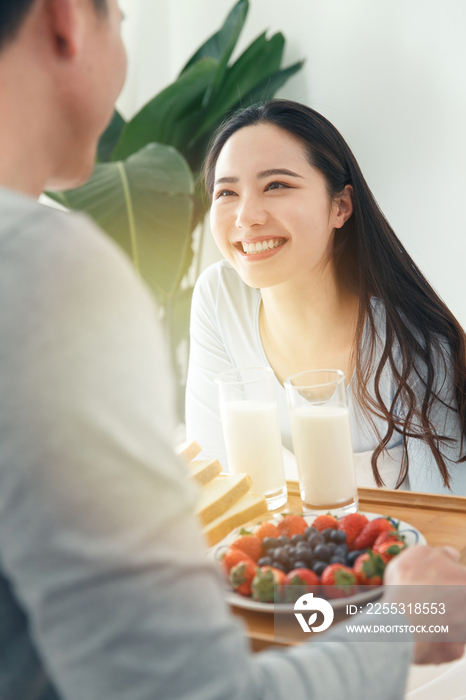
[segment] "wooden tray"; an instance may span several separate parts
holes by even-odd
[[[413,525],[423,533],[428,543],[433,546],[450,545],[461,551],[464,559],[466,550],[466,498],[462,497],[380,489],[359,488],[360,510],[374,512],[399,518]],[[274,640],[274,614],[249,611],[233,607],[231,611],[245,622],[253,650],[257,651],[263,648],[277,644]],[[280,510],[301,512],[301,504],[298,482],[287,482],[289,501]],[[337,619],[344,619],[344,615],[340,615]],[[264,520],[263,516],[257,520]]]

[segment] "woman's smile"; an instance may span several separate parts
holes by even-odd
[[[265,257],[269,257],[277,252],[279,248],[286,244],[287,239],[280,237],[276,238],[270,237],[263,238],[242,240],[234,243],[234,245],[243,257],[250,258],[254,260],[262,259]]]

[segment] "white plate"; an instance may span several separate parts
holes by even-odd
[[[293,604],[277,604],[257,602],[251,598],[239,595],[228,587],[225,594],[227,602],[231,605],[248,610],[272,613],[289,613],[294,611]],[[381,596],[383,591],[383,587],[377,587],[348,597],[328,600],[336,611],[350,604],[357,604],[370,601]],[[405,541],[408,546],[412,546],[416,544],[427,544],[426,540],[422,533],[409,523],[390,517],[394,524],[398,526],[399,533],[405,535]],[[208,550],[209,556],[218,562],[220,556],[238,536],[241,528],[237,528],[216,545]],[[380,514],[364,512],[363,514],[370,520],[385,516]],[[317,516],[311,515],[303,515],[309,527]],[[275,516],[269,520],[273,523],[277,523],[281,520],[281,516]]]

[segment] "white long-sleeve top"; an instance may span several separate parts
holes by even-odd
[[[229,470],[221,423],[215,378],[222,372],[237,367],[270,367],[262,345],[259,329],[260,290],[246,286],[228,261],[223,260],[206,269],[198,280],[194,292],[191,315],[191,344],[186,399],[187,439],[194,439],[203,445],[203,458],[218,458],[224,469]],[[431,451],[424,442],[412,439],[408,440],[409,468],[409,488],[414,491],[455,494],[466,496],[466,464],[456,462],[460,454],[460,422],[457,414],[437,400],[433,413],[435,425],[439,433],[453,438],[453,442],[442,449],[446,455],[451,476],[452,491],[446,488]],[[356,409],[352,380],[349,384],[347,394],[350,410],[353,446],[360,475],[359,485],[371,485],[370,456],[378,444],[375,433]],[[394,488],[401,463],[401,436],[395,433],[388,445],[389,453],[382,461],[381,473],[386,487]],[[284,388],[275,377],[275,388],[283,447],[292,452],[291,427]],[[447,404],[454,404],[451,367],[445,367],[444,360],[438,360],[434,387]],[[383,304],[380,300],[372,299],[380,351],[383,347],[385,335],[385,317]],[[381,380],[381,392],[386,405],[390,406],[396,390],[394,377],[386,367]],[[386,432],[386,422],[376,419],[375,423],[382,437]],[[403,406],[398,406],[398,413],[403,415]]]

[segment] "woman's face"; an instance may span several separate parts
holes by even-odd
[[[325,266],[329,258],[334,228],[340,228],[352,212],[345,216],[338,203],[332,203],[327,192],[325,179],[321,172],[309,164],[305,150],[300,141],[286,131],[269,124],[259,124],[242,128],[231,136],[222,149],[215,168],[215,180],[211,213],[211,227],[215,241],[224,257],[231,263],[245,283],[254,288],[266,288],[306,276],[315,277]],[[351,207],[351,198],[349,194],[347,204]]]

